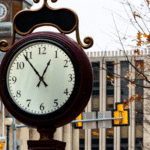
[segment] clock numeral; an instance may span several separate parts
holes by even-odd
[[[39,54],[46,54],[46,47],[41,48],[40,46],[39,50]],[[42,52],[41,53],[41,51],[42,51]]]
[[[28,59],[32,59],[32,52],[26,52],[26,56]]]
[[[24,63],[22,62],[18,63],[20,62],[17,62],[17,69],[23,69],[24,67]]]
[[[16,93],[16,97],[19,98],[21,97],[21,91],[19,89]]]
[[[69,74],[70,78],[71,79],[67,82],[71,82],[72,80],[72,74]]]
[[[53,107],[57,107],[58,105],[58,99],[56,99],[54,100],[55,106]]]
[[[17,79],[14,75],[12,78],[13,84],[16,83]]]
[[[43,105],[43,102],[40,106],[40,110],[43,111],[45,107],[41,105]]]
[[[68,95],[68,88],[66,88],[64,92],[64,94]]]
[[[56,53],[55,58],[59,58],[57,56],[57,51],[54,52],[56,52],[55,55]]]
[[[64,60],[65,62],[65,63],[64,67],[68,67],[67,62],[68,64],[68,60]]]
[[[25,101],[29,102],[27,106],[29,107],[30,103],[31,103],[31,99],[28,99]]]

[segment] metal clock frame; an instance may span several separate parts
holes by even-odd
[[[0,43],[0,51],[5,52],[9,50],[14,43],[15,42],[16,34],[16,33],[22,36],[24,36],[33,32],[33,30],[39,27],[44,26],[51,26],[57,28],[60,32],[64,34],[68,34],[73,32],[76,31],[76,36],[77,42],[79,46],[84,48],[85,49],[91,48],[93,44],[93,40],[92,37],[88,36],[84,38],[84,42],[86,45],[83,44],[80,39],[79,32],[79,20],[77,14],[72,10],[67,8],[63,8],[55,9],[49,6],[48,4],[48,0],[44,0],[42,7],[36,10],[23,10],[17,13],[14,18],[13,21],[13,28],[12,39],[10,43],[9,44],[7,40],[1,40]],[[60,16],[56,14],[59,12],[61,12],[60,14],[65,12],[66,16],[64,16],[61,17],[66,18],[66,22],[64,26],[67,26],[68,23],[73,22],[73,24],[71,24],[71,27],[65,30],[59,26],[56,22],[45,21],[44,19],[46,15],[44,14],[47,14],[47,16],[51,16],[56,15],[55,17],[56,17]],[[30,24],[31,19],[32,20],[30,16],[32,15],[32,19],[33,18],[37,15],[35,14],[41,15],[44,17],[42,18],[36,18],[38,19],[35,24],[31,24],[27,31],[24,31],[19,27],[24,26],[25,23],[24,22],[23,23],[25,17],[26,23],[26,24]],[[32,0],[36,3],[38,3],[41,1],[39,0]],[[54,3],[58,1],[56,0],[50,0]],[[58,22],[63,22],[62,20]],[[19,22],[23,22],[22,23],[19,24]],[[46,11],[47,10],[49,11]]]
[[[0,67],[0,72],[2,72],[0,75],[0,93],[3,100],[3,102],[8,110],[19,120],[25,124],[37,127],[47,125],[47,126],[51,126],[58,127],[70,122],[84,109],[87,104],[88,101],[91,94],[92,86],[92,70],[91,65],[84,51],[73,41],[64,35],[60,33],[42,32],[38,33],[36,33],[30,34],[21,39],[16,42],[6,54],[4,58]],[[76,75],[75,86],[72,95],[71,95],[69,100],[61,108],[52,113],[40,115],[37,115],[31,114],[21,110],[13,101],[8,93],[8,91],[6,83],[6,79],[7,69],[10,62],[14,55],[23,47],[30,43],[35,43],[37,40],[37,42],[42,41],[50,43],[51,43],[59,47],[67,53],[67,54],[70,58],[74,66],[75,70],[75,77]]]

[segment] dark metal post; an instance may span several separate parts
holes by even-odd
[[[9,150],[9,131],[10,125],[7,125],[7,150]]]

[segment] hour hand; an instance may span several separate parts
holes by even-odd
[[[26,60],[27,62],[28,60],[28,62],[32,68],[38,76],[41,82],[42,81],[44,83],[45,87],[48,86],[43,80],[43,77],[41,77],[37,70],[36,70],[32,64],[29,60],[27,56],[24,55],[24,56]]]

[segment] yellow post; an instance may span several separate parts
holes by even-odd
[[[114,121],[114,125],[128,125],[129,123],[129,110],[124,110],[124,104],[118,104],[116,105],[117,109],[118,110],[114,111],[114,118],[121,117],[123,118],[121,119],[115,119]]]
[[[0,141],[0,150],[2,150],[4,147],[4,143]]]
[[[76,127],[82,127],[82,122],[77,122],[76,125]],[[82,120],[82,114],[81,114],[75,119],[78,120]]]
[[[121,111],[120,112],[124,111],[124,104],[118,104],[117,107],[117,111]]]
[[[120,112],[118,111],[114,111],[114,118],[116,118],[120,117]],[[114,122],[115,125],[119,125],[121,121],[119,120],[121,119],[115,119]]]
[[[122,122],[122,124],[128,124],[128,111],[123,111],[121,115],[123,117]]]

